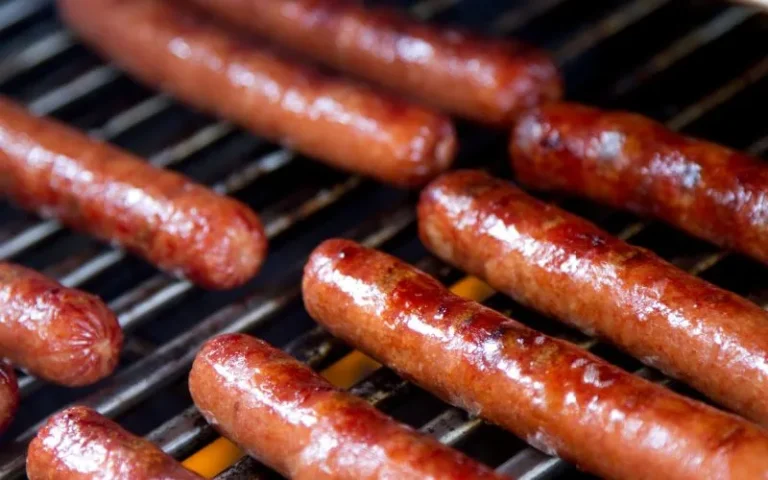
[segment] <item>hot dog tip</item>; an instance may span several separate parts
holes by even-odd
[[[118,424],[87,407],[73,406],[51,416],[30,443],[27,456],[27,475],[30,480],[91,480],[97,478],[135,480],[202,480],[200,476],[188,470],[152,443],[125,430]]]
[[[91,384],[108,376],[118,364],[123,339],[122,330],[115,315],[100,298],[80,290],[68,288],[37,272],[18,265],[0,262],[0,352],[13,362],[38,377],[57,384],[71,387]]]
[[[6,430],[12,421],[15,414],[18,409],[20,401],[17,380],[13,367],[5,361],[0,360],[0,435]]]

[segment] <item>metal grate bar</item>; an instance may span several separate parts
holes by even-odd
[[[41,11],[51,2],[48,0],[15,0],[0,6],[0,33],[29,18]]]
[[[11,57],[0,61],[0,84],[5,83],[23,73],[30,70],[63,53],[75,45],[74,39],[70,33],[66,31],[56,31],[40,39],[17,52]],[[0,13],[0,18],[2,18],[2,13]]]
[[[617,9],[618,10],[592,25],[587,25],[571,40],[557,50],[554,54],[555,59],[561,64],[568,63],[607,38],[620,32],[629,26],[646,17],[671,1],[669,0],[635,0]]]

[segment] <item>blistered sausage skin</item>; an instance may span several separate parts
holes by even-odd
[[[643,361],[692,385],[715,400],[764,425],[768,425],[768,314],[753,303],[684,272],[644,249],[632,246],[606,233],[590,222],[533,198],[509,183],[475,171],[461,171],[445,175],[429,185],[422,193],[418,211],[420,236],[427,248],[446,261],[485,280],[492,286],[524,304],[579,328],[586,333],[607,339]]]
[[[19,395],[17,379],[12,367],[4,361],[0,360],[0,435],[6,430],[12,421],[19,405]]]
[[[18,366],[47,381],[71,387],[91,384],[110,375],[118,364],[123,337],[120,326],[115,316],[98,297],[82,291],[65,287],[53,280],[31,269],[0,261],[0,357],[6,357]]]
[[[200,476],[188,470],[149,441],[130,433],[111,420],[86,407],[75,406],[53,415],[39,431],[29,446],[27,457],[27,475],[30,480],[94,480],[98,479],[123,480],[203,480]]]
[[[629,373],[569,343],[546,336],[477,303],[455,295],[430,276],[390,256],[345,240],[328,240],[315,250],[306,265],[303,282],[304,303],[311,316],[335,334],[443,399],[506,428],[543,451],[556,454],[599,476],[616,479],[657,479],[662,471],[665,478],[686,479],[715,478],[768,478],[768,435],[764,430],[740,418],[686,398]]]
[[[240,35],[231,28],[214,24],[203,14],[173,0],[59,0],[59,6],[65,19],[88,43],[144,82],[164,89],[192,105],[230,120],[258,134],[343,169],[364,174],[400,186],[419,186],[449,167],[455,155],[455,135],[450,120],[444,116],[346,81],[325,76],[310,68],[281,58],[274,52],[250,38]]]
[[[92,139],[58,122],[33,116],[8,100],[0,98],[0,185],[2,192],[23,208],[37,212],[43,216],[55,218],[70,227],[122,246],[168,272],[181,275],[204,287],[216,289],[230,288],[242,284],[256,273],[265,256],[266,239],[258,217],[245,205],[192,182],[178,174],[157,168],[123,151]]]
[[[682,230],[720,246],[741,252],[768,264],[768,171],[764,161],[719,145],[683,136],[650,119],[632,113],[605,111],[574,104],[552,104],[526,114],[514,130],[511,146],[512,164],[520,182],[537,189],[555,190],[586,197],[619,208],[662,220]]]
[[[365,78],[451,112],[480,122],[509,127],[520,112],[542,102],[556,100],[562,95],[562,83],[555,63],[543,52],[513,40],[484,38],[454,29],[427,25],[387,8],[366,7],[356,0],[189,0],[224,18],[334,67]]]
[[[290,478],[301,480],[433,479],[450,480],[501,480],[505,478],[459,453],[391,419],[363,400],[336,388],[305,365],[262,341],[242,334],[226,334],[208,341],[196,358],[189,379],[190,391],[197,407],[211,424],[253,456]]]

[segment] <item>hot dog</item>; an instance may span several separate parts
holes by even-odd
[[[0,98],[0,185],[1,191],[22,207],[59,220],[68,226],[122,246],[170,273],[183,275],[201,286],[218,289],[229,288],[242,284],[256,273],[265,255],[266,239],[259,219],[247,206],[193,183],[181,175],[154,167],[127,153],[92,139],[68,127],[51,120],[34,117],[9,101]]]
[[[328,240],[315,250],[306,265],[303,281],[304,302],[309,314],[336,335],[445,400],[502,426],[544,451],[564,458],[600,476],[617,479],[654,479],[660,476],[678,479],[722,478],[766,478],[768,474],[768,433],[740,418],[683,397],[643,379],[636,377],[569,343],[545,336],[477,303],[452,294],[435,279],[390,256],[345,240]]]
[[[60,0],[59,5],[65,19],[90,44],[144,82],[165,89],[190,104],[228,119],[260,135],[279,142],[340,168],[364,174],[400,186],[419,186],[449,167],[455,154],[455,135],[450,121],[446,117],[345,81],[328,77],[310,68],[281,58],[274,52],[250,38],[213,23],[197,12],[174,1],[152,0]]]
[[[635,114],[605,111],[573,104],[552,104],[531,112],[522,117],[514,131],[511,145],[512,163],[518,178],[522,183],[538,189],[557,190],[585,197],[646,216],[658,218],[693,235],[723,247],[741,252],[768,264],[768,169],[761,160],[715,144],[682,136],[651,120]]]
[[[332,66],[399,91],[450,112],[485,123],[509,127],[520,112],[540,103],[559,99],[562,94],[562,83],[556,66],[545,53],[517,41],[485,38],[454,29],[426,25],[388,8],[363,7],[360,2],[345,0],[188,0],[224,18]]]
[[[500,480],[504,478],[459,453],[387,417],[365,401],[336,388],[305,365],[262,341],[242,334],[227,334],[210,340],[198,354],[190,374],[189,385],[194,402],[209,422],[223,434],[243,447],[251,455],[259,459],[289,478],[318,480],[322,479],[353,480],[376,479],[475,479]]]
[[[53,415],[40,430],[29,446],[27,458],[27,475],[30,480],[93,480],[97,479],[164,480],[203,480],[200,476],[188,470],[149,441],[131,434],[117,424],[89,408],[76,406]]]
[[[48,381],[67,386],[79,386],[91,384],[109,375],[117,366],[123,338],[120,326],[115,316],[98,297],[79,290],[67,288],[37,272],[14,264],[0,262],[0,356],[5,357],[34,375]]]
[[[19,396],[17,380],[12,367],[4,361],[0,360],[0,435],[4,432],[11,423],[19,405]]]
[[[448,174],[433,182],[423,191],[419,205],[419,231],[423,243],[439,257],[486,281],[496,289],[510,295],[520,302],[575,326],[587,333],[605,338],[647,363],[694,386],[719,402],[764,425],[768,425],[768,366],[761,359],[768,358],[768,313],[755,304],[682,271],[648,251],[628,244],[608,234],[589,222],[531,197],[509,183],[479,172],[465,171]]]

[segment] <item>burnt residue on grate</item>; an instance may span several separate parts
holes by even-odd
[[[0,478],[23,476],[25,444],[48,414],[74,402],[93,405],[134,432],[148,436],[177,458],[183,458],[216,437],[191,405],[185,379],[193,356],[204,339],[224,331],[247,331],[279,345],[316,368],[324,368],[350,350],[317,328],[302,309],[299,294],[300,269],[312,248],[326,237],[349,236],[394,253],[451,283],[462,275],[431,258],[415,239],[414,195],[336,172],[218,120],[196,113],[164,95],[140,86],[87,50],[59,23],[50,0],[0,0],[0,92],[25,104],[37,114],[54,116],[147,158],[156,165],[177,170],[244,201],[261,213],[273,246],[261,276],[234,292],[202,292],[188,283],[167,277],[127,254],[1,203],[0,258],[17,261],[102,296],[115,309],[126,332],[126,345],[117,374],[90,388],[70,390],[49,385],[22,375],[23,404],[12,428],[0,440]],[[569,99],[609,108],[630,109],[651,116],[679,130],[764,156],[768,146],[768,127],[757,121],[768,98],[768,60],[762,47],[768,37],[768,14],[719,0],[544,0],[534,1],[390,0],[382,2],[410,9],[414,15],[437,23],[460,24],[499,36],[514,36],[551,50],[563,70]],[[526,446],[522,441],[446,405],[385,369],[378,370],[352,390],[391,414],[496,467],[526,480],[577,477],[572,467]],[[766,268],[740,256],[726,253],[665,226],[586,202],[549,198],[632,242],[652,249],[679,266],[762,304],[768,303]],[[663,377],[617,351],[540,316],[500,295],[488,303],[545,332],[570,339],[629,370],[669,384]],[[510,177],[504,136],[462,122],[460,166],[483,166]],[[274,478],[274,474],[250,460],[225,474],[225,478]],[[697,395],[676,382],[669,385],[677,391]]]

